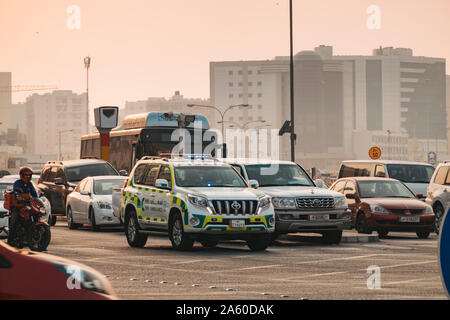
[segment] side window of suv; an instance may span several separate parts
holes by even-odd
[[[142,184],[149,186],[153,186],[155,185],[156,177],[157,174],[159,169],[159,165],[155,165],[157,164],[153,165],[150,165],[144,180],[144,183]]]
[[[446,184],[446,179],[449,167],[444,166],[440,168],[439,169],[435,177],[434,183],[442,185]]]
[[[165,179],[168,181],[168,185],[170,189],[172,186],[172,181],[171,176],[170,167],[166,165],[165,165],[163,166],[162,166],[160,171],[159,174],[158,179]]]
[[[386,175],[385,170],[383,165],[377,165],[375,169],[375,177],[386,177]]]
[[[145,178],[145,174],[147,170],[148,166],[144,164],[142,164],[137,167],[134,172],[134,183],[139,184],[144,184]]]

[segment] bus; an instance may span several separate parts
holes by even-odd
[[[114,129],[110,132],[110,163],[119,171],[124,170],[128,173],[130,173],[136,162],[144,156],[158,156],[162,153],[173,153],[175,148],[177,153],[181,148],[184,153],[200,153],[215,156],[216,150],[220,147],[216,144],[217,140],[217,132],[210,129],[209,123],[206,117],[202,115],[186,115],[179,113],[148,112],[148,113],[129,115],[123,121],[121,126]],[[80,159],[95,158],[100,159],[100,133],[85,135],[81,137],[81,148]],[[185,136],[180,138],[178,134],[174,131],[181,128],[186,130]]]

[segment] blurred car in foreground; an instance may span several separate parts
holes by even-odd
[[[63,258],[47,254],[16,249],[0,241],[0,300],[111,300],[117,298],[111,285],[104,275],[93,269],[85,265]]]
[[[90,224],[93,230],[98,230],[100,226],[113,225],[120,225],[120,219],[113,214],[112,203],[112,193],[113,188],[122,187],[127,179],[127,177],[121,176],[96,176],[94,177],[87,177],[80,182],[73,192],[68,195],[67,200],[67,221],[70,229],[74,229],[84,224]]]
[[[434,227],[435,216],[431,207],[417,198],[411,190],[404,184],[398,180],[386,178],[365,177],[341,178],[333,184],[330,189],[343,193],[347,200],[349,208],[352,213],[352,227],[355,227],[358,232],[369,234],[376,230],[381,238],[385,236],[391,231],[410,232],[416,232],[417,236],[422,239],[427,238]]]

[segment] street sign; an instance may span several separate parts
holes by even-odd
[[[380,158],[381,156],[381,149],[379,147],[375,146],[369,149],[369,155],[372,160],[376,160]]]
[[[450,252],[450,215],[448,214],[449,209],[442,219],[441,225],[439,229],[439,251],[438,255],[442,282],[448,296],[450,297]]]

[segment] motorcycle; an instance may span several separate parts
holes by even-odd
[[[19,210],[19,216],[16,223],[14,234],[10,234],[9,244],[19,249],[23,248],[25,244],[33,251],[45,251],[50,243],[51,237],[50,227],[45,218],[47,215],[44,204],[39,198],[22,197],[15,200],[15,210]],[[9,228],[9,232],[12,232],[11,228]],[[5,192],[5,194],[5,200],[7,197]]]

